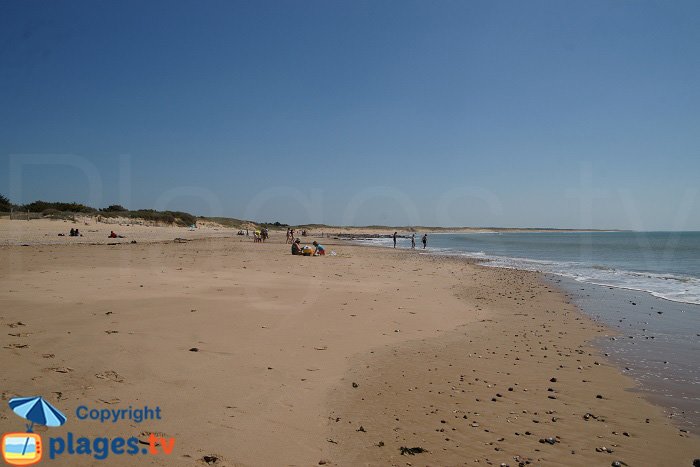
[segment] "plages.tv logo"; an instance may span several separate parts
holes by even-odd
[[[43,442],[40,435],[33,433],[34,424],[50,427],[62,426],[66,421],[66,416],[40,396],[12,398],[8,404],[15,414],[31,422],[26,425],[26,432],[6,433],[2,438],[1,448],[5,462],[11,465],[23,466],[35,464],[43,459],[53,460],[62,455],[90,456],[99,461],[107,459],[111,455],[121,456],[150,455],[169,455],[173,453],[176,438],[167,437],[163,434],[147,431],[141,433],[147,439],[140,439],[134,436],[129,437],[117,436],[109,438],[102,436],[93,437],[77,435],[70,431],[58,436],[52,436]],[[90,408],[81,404],[75,411],[75,420],[87,423],[116,423],[127,420],[137,424],[145,421],[161,420],[161,410],[159,406],[152,407],[146,406],[133,408],[130,404],[129,408]]]
[[[2,440],[2,452],[4,461],[9,465],[25,466],[37,463],[42,459],[43,449],[42,439],[40,435],[33,433],[34,424],[52,427],[63,425],[66,421],[66,417],[61,412],[46,401],[41,397],[26,397],[14,398],[9,401],[9,405],[13,412],[32,423],[26,425],[26,432],[16,432],[4,434]]]

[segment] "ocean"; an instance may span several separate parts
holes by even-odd
[[[595,342],[611,361],[637,381],[639,390],[645,392],[654,401],[665,408],[666,414],[682,427],[696,431],[700,426],[700,300],[700,232],[548,232],[429,234],[427,253],[484,259],[483,266],[511,268],[542,272],[548,280],[561,289],[582,311],[610,328],[611,332]],[[389,247],[393,246],[392,238],[373,238],[362,241]],[[399,238],[397,248],[410,248],[410,239]],[[422,249],[420,235],[416,234],[416,247]]]

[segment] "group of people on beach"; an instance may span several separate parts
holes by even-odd
[[[411,238],[411,249],[415,249],[416,246],[415,233],[413,233],[410,238]],[[396,248],[397,244],[398,232],[395,231],[392,237],[393,239],[393,247]],[[425,233],[422,238],[423,248],[424,250],[427,246],[427,233]]]
[[[269,237],[269,232],[267,228],[262,228],[262,229],[254,231],[254,242],[257,243],[262,243],[266,241]]]
[[[293,244],[295,240],[295,230],[292,228],[287,228],[286,237],[286,243],[289,244]],[[307,236],[307,232],[306,230],[302,230],[301,232],[301,236]]]
[[[286,244],[294,244],[294,229],[290,228],[287,228],[286,237]]]
[[[81,237],[83,236],[81,232],[80,232],[78,228],[71,228],[69,234],[70,237]],[[126,238],[125,236],[121,235],[118,234],[113,231],[110,231],[108,238],[112,239],[117,238]],[[60,236],[64,236],[65,235],[61,233],[57,234]]]
[[[301,244],[301,240],[298,238],[292,242],[291,251],[292,255],[315,256],[325,256],[325,248],[320,244],[316,241],[312,242],[313,247],[306,245],[302,247]]]

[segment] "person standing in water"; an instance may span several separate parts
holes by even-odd
[[[397,232],[395,231],[393,235],[393,247],[396,248],[397,238]]]
[[[425,249],[427,245],[427,233],[423,235],[422,240],[423,245],[423,249]]]
[[[411,237],[411,248],[414,249],[415,249],[416,244],[415,237],[415,233],[413,233]]]

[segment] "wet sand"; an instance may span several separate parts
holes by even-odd
[[[537,465],[608,465],[618,459],[630,465],[691,465],[700,445],[696,435],[679,431],[658,408],[630,390],[635,382],[612,366],[589,342],[608,330],[585,317],[536,274],[480,267],[466,262],[408,252],[351,246],[344,242],[326,244],[337,256],[292,257],[283,243],[258,244],[235,237],[185,242],[102,245],[0,246],[0,327],[4,328],[0,358],[4,371],[1,399],[40,394],[68,415],[67,425],[44,430],[45,436],[144,436],[154,431],[177,439],[172,455],[139,457],[138,463],[157,465],[404,465],[516,464],[528,461]],[[109,423],[75,419],[75,410],[80,405],[99,408],[160,406],[163,420]],[[126,457],[112,456],[103,461],[78,455],[58,457],[55,465],[124,465]],[[5,408],[0,413],[1,431],[22,431],[25,422]],[[401,455],[400,448],[422,447],[426,452]]]
[[[675,424],[695,432],[700,428],[700,368],[697,363],[700,352],[700,305],[669,301],[655,297],[645,292],[586,284],[550,275],[549,281],[564,290],[569,299],[597,321],[607,326],[613,331],[597,340],[597,344],[624,373],[628,374],[640,383],[640,388],[646,396],[663,406],[668,416],[673,419]]]

